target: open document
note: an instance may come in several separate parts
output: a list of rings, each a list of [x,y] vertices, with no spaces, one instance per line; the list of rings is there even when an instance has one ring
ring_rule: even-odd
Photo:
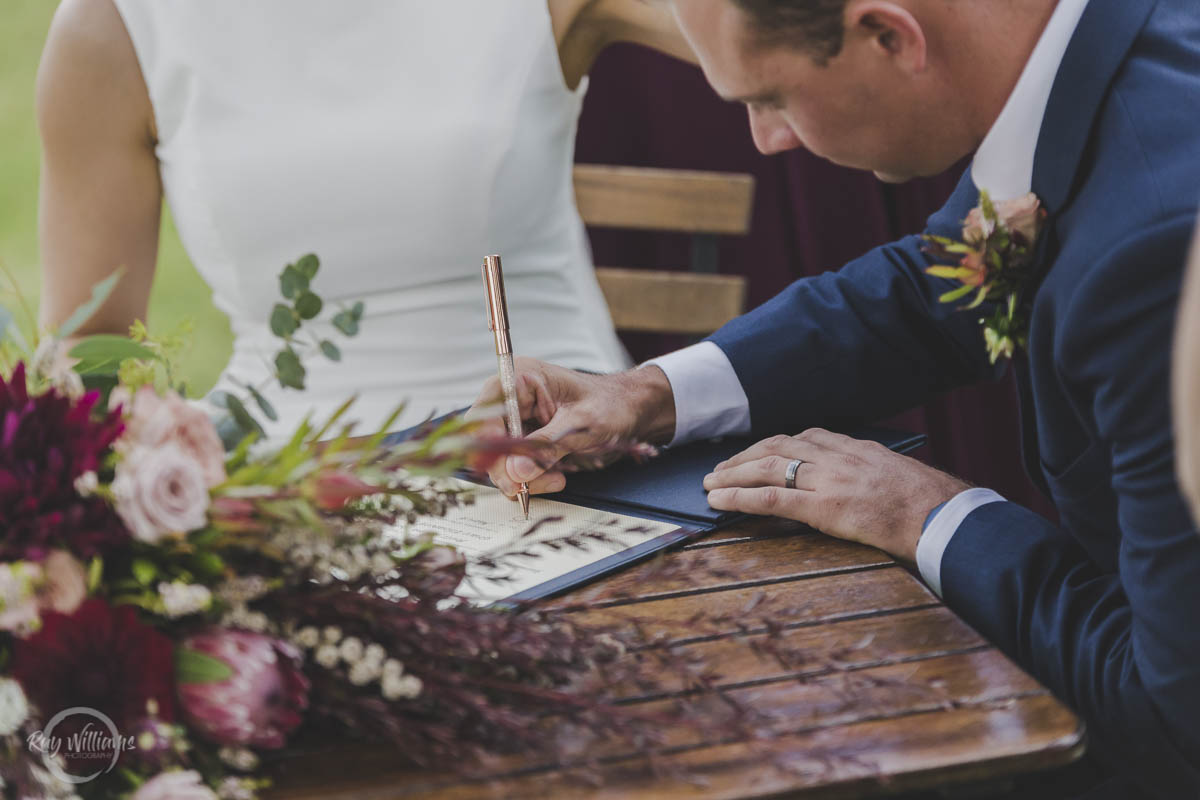
[[[469,560],[467,577],[459,588],[459,594],[475,603],[486,604],[502,600],[531,599],[554,594],[594,578],[685,538],[693,532],[675,524],[589,508],[534,496],[531,500],[529,521],[524,519],[519,505],[491,487],[455,480],[459,488],[470,490],[474,503],[453,507],[442,517],[424,516],[403,527],[409,536],[433,532],[436,543],[453,546]]]

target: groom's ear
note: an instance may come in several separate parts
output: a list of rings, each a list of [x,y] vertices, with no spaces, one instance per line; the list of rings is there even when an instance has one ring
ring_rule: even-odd
[[[884,0],[850,0],[846,8],[845,26],[847,38],[867,47],[878,56],[885,58],[910,74],[918,74],[926,68],[928,56],[926,36],[922,26],[913,14],[901,4]]]

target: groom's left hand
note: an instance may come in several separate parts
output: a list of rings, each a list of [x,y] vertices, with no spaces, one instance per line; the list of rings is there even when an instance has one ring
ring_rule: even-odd
[[[908,563],[915,562],[916,547],[929,512],[967,488],[968,484],[906,456],[900,455],[875,442],[859,440],[820,429],[811,429],[795,436],[776,436],[760,442],[719,465],[703,480],[710,504],[715,509],[782,517],[799,521],[832,536],[875,546]],[[797,459],[803,462],[796,472],[795,489],[784,486],[788,463]]]

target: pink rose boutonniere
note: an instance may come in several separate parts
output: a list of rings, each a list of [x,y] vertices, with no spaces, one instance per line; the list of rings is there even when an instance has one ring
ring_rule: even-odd
[[[958,262],[929,267],[925,272],[936,277],[958,280],[963,285],[941,295],[939,300],[946,304],[974,295],[963,309],[973,309],[990,300],[1003,300],[991,314],[980,319],[990,360],[994,364],[1000,357],[1011,358],[1017,349],[1025,346],[1027,321],[1018,309],[1018,298],[1033,274],[1035,245],[1047,215],[1037,196],[1032,193],[994,205],[986,191],[980,191],[980,206],[971,211],[964,223],[962,241],[931,235],[924,236],[928,243],[926,251],[936,258]]]

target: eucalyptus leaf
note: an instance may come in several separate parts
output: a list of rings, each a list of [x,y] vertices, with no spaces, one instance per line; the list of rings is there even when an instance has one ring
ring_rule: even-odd
[[[355,336],[359,330],[358,320],[351,311],[341,311],[332,318],[331,322],[340,332],[349,337]]]
[[[178,646],[175,651],[175,675],[177,683],[184,684],[217,683],[229,680],[234,674],[232,668],[224,661],[192,649]]]
[[[289,265],[284,268],[280,275],[280,287],[282,295],[288,299],[293,299],[300,293],[308,289],[309,283],[308,277],[293,265]]]
[[[314,279],[319,269],[319,258],[314,254],[310,253],[301,257],[296,263],[295,268],[310,281]]]
[[[76,309],[59,328],[56,335],[60,338],[66,338],[71,336],[83,325],[91,319],[102,304],[108,299],[124,271],[123,267],[119,268],[107,278],[93,286],[90,299]]]
[[[232,396],[222,390],[214,390],[207,395],[207,399],[215,406],[225,409],[228,409],[228,399]]]
[[[288,349],[284,349],[277,354],[274,362],[280,384],[285,387],[301,390],[305,388],[304,380],[306,375],[306,371],[295,351]]]
[[[306,290],[299,295],[296,299],[294,305],[295,310],[301,319],[306,320],[310,320],[316,317],[320,312],[323,304],[320,298],[312,292]]]
[[[337,362],[341,361],[341,353],[338,347],[328,340],[322,340],[319,344],[321,351],[326,357],[332,361]]]
[[[264,434],[262,427],[250,414],[240,399],[232,395],[227,395],[227,407],[234,420],[240,429],[245,433],[256,433],[260,435]]]
[[[281,303],[276,303],[273,308],[270,318],[270,329],[277,336],[283,338],[289,337],[299,328],[299,322],[296,313],[289,307]]]
[[[277,411],[261,393],[259,390],[254,387],[247,385],[245,388],[249,391],[255,403],[265,416],[273,422],[279,419]]]
[[[351,313],[356,321],[361,321],[365,308],[363,301],[358,301],[352,306]]]

